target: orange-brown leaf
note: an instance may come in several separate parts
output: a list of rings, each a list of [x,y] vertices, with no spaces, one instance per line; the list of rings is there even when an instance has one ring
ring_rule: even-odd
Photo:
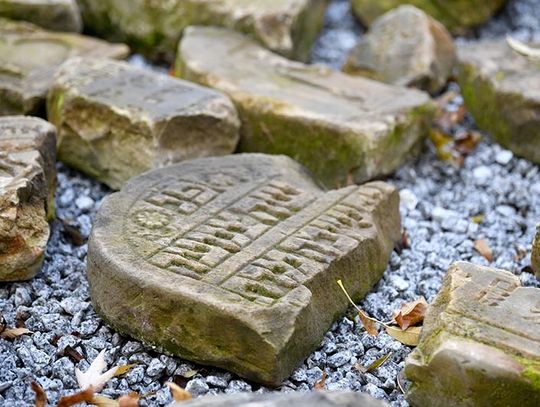
[[[118,399],[119,407],[138,407],[139,405],[139,401],[140,397],[139,394],[135,393],[136,392],[132,392],[130,393],[122,396]]]
[[[326,372],[323,372],[323,375],[321,379],[314,385],[314,389],[319,390],[325,390],[326,386],[326,381],[328,376]]]
[[[5,339],[13,339],[22,335],[27,334],[31,334],[32,332],[26,328],[9,328],[4,330],[4,331],[0,333],[0,337],[4,338]]]
[[[32,382],[31,385],[32,390],[33,390],[36,395],[35,400],[35,407],[46,407],[47,403],[47,397],[45,392],[42,387],[36,382]]]
[[[403,304],[400,309],[394,312],[393,320],[399,325],[402,330],[406,330],[410,326],[414,326],[420,324],[424,319],[425,314],[428,308],[428,304],[425,299],[423,297],[411,302]]]
[[[493,254],[492,249],[491,249],[487,240],[483,239],[479,239],[474,242],[474,249],[480,253],[484,258],[490,262],[494,261],[493,260]]]
[[[359,316],[362,323],[368,334],[372,336],[378,336],[379,333],[377,327],[377,323],[378,321],[370,317],[364,312],[361,310],[359,310]]]
[[[92,386],[71,395],[65,396],[60,399],[56,407],[70,407],[83,402],[91,403],[93,399],[94,395],[94,390]]]
[[[173,382],[168,382],[166,383],[170,390],[173,398],[176,401],[183,401],[192,399],[192,397],[191,393],[187,391]]]

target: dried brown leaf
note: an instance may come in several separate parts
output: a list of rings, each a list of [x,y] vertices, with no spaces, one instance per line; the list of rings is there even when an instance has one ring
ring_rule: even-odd
[[[119,407],[119,403],[118,401],[102,395],[94,395],[91,402],[94,405],[98,407]]]
[[[173,398],[176,401],[184,401],[192,399],[192,397],[191,393],[182,388],[176,384],[172,382],[168,382],[166,383],[170,390]]]
[[[35,381],[31,383],[31,387],[35,394],[36,394],[34,407],[46,407],[47,403],[47,398],[46,394],[41,385],[40,385]]]
[[[375,319],[370,317],[364,312],[365,311],[359,310],[359,316],[362,323],[367,333],[372,336],[378,336],[379,333],[377,327],[377,323],[379,323],[380,322]]]
[[[4,331],[0,333],[0,337],[4,338],[5,339],[13,339],[25,334],[32,334],[32,332],[26,328],[6,328],[8,329],[4,329]]]
[[[493,260],[493,254],[492,249],[491,249],[487,240],[483,239],[479,239],[474,242],[474,249],[480,253],[484,258],[490,262],[494,261]]]
[[[193,370],[189,370],[181,374],[181,376],[188,379],[193,377],[194,376],[198,373],[198,370],[192,369]]]
[[[63,355],[69,357],[74,363],[78,363],[85,358],[76,350],[70,346],[68,346],[70,345],[66,346],[63,352]]]
[[[326,386],[326,382],[328,375],[325,370],[325,372],[323,372],[322,378],[317,382],[315,383],[314,388],[316,390],[325,390]]]
[[[396,378],[396,380],[398,387],[402,394],[405,394],[405,385],[404,370],[402,369],[398,374]]]
[[[140,398],[139,394],[138,394],[134,392],[129,393],[129,394],[121,396],[118,400],[119,407],[138,407]]]
[[[400,309],[394,312],[393,320],[399,325],[402,330],[406,330],[408,327],[417,325],[423,322],[425,314],[428,308],[428,304],[425,299],[423,297],[411,302],[403,304]]]
[[[362,365],[357,363],[358,364],[354,364],[352,367],[361,373],[365,373],[367,372],[367,368],[366,367]]]
[[[392,355],[392,353],[389,353],[379,358],[373,362],[365,368],[366,372],[371,372],[377,369],[383,365]]]
[[[58,402],[57,407],[70,407],[83,402],[89,403],[93,403],[94,393],[94,388],[91,386],[83,390],[82,390],[74,394],[62,397]]]
[[[405,330],[400,329],[402,328],[386,325],[385,328],[387,333],[395,339],[400,342],[406,345],[413,346],[417,346],[419,342],[420,332],[421,334],[422,327],[410,327]]]

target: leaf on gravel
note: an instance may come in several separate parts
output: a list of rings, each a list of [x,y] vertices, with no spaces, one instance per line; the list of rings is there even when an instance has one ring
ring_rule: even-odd
[[[366,372],[371,372],[377,369],[383,365],[392,355],[392,353],[389,353],[379,358],[366,367]]]
[[[91,386],[83,390],[82,390],[74,394],[62,397],[58,402],[57,407],[70,407],[78,404],[84,402],[89,403],[93,403],[94,393],[94,388]]]
[[[125,364],[127,365],[118,366],[115,373],[114,372],[114,377],[120,376],[126,373],[131,369],[137,365],[134,364]]]
[[[1,337],[5,339],[13,339],[25,334],[30,334],[34,333],[26,328],[6,328],[8,329],[4,329],[0,334],[0,338]]]
[[[473,216],[471,219],[472,222],[477,224],[481,224],[483,221],[485,216],[482,214],[478,214],[480,215]]]
[[[85,358],[76,350],[72,347],[68,345],[69,346],[66,346],[63,352],[63,355],[69,357],[74,363],[78,363]]]
[[[364,327],[368,333],[373,336],[377,336],[378,334],[377,324],[379,321],[375,319],[370,317],[361,309],[355,304],[343,285],[342,280],[337,280],[337,283],[342,290],[345,294],[350,303],[356,308],[359,314],[360,319]]]
[[[130,392],[129,394],[121,396],[118,400],[118,407],[138,407],[140,398],[139,394],[138,394],[134,392]]]
[[[326,372],[327,371],[324,371],[322,377],[319,381],[315,383],[314,388],[316,390],[325,390],[326,386],[326,382],[328,375]]]
[[[487,240],[483,239],[479,239],[474,242],[474,249],[481,254],[484,258],[490,262],[494,261],[493,260],[493,254],[492,249],[491,249]]]
[[[105,350],[102,350],[91,364],[87,371],[83,373],[77,367],[75,370],[76,378],[80,388],[83,390],[92,386],[96,392],[99,392],[110,379],[115,376],[119,367],[114,367],[108,370],[104,373],[101,372],[106,368],[105,355]]]
[[[119,407],[119,403],[118,401],[102,395],[94,395],[91,401],[92,404],[98,407]]]
[[[540,58],[540,48],[534,48],[520,41],[513,38],[509,35],[507,35],[506,40],[509,46],[518,53],[528,57],[535,58]]]
[[[394,311],[393,320],[399,325],[402,330],[406,330],[408,327],[417,325],[422,322],[423,322],[425,314],[428,308],[428,304],[425,299],[422,297],[414,301],[403,304],[399,310]]]
[[[422,327],[410,327],[403,331],[401,328],[386,325],[385,328],[387,333],[395,339],[400,342],[406,345],[411,346],[418,346],[420,334],[422,330]]]
[[[189,370],[181,374],[181,376],[188,379],[193,377],[194,376],[198,373],[198,370],[197,370],[191,369],[193,370]]]
[[[47,403],[47,398],[46,394],[41,385],[40,385],[35,381],[31,383],[31,387],[35,394],[36,394],[34,407],[46,407]]]
[[[396,378],[396,380],[398,387],[402,394],[406,394],[405,387],[406,387],[405,382],[404,374],[404,370],[402,369],[398,374]]]
[[[192,399],[192,397],[191,393],[182,388],[176,384],[172,382],[168,382],[166,383],[170,390],[173,398],[176,401],[184,401]]]

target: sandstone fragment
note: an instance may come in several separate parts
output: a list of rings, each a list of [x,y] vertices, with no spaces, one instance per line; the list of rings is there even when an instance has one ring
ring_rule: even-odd
[[[467,109],[472,113],[478,126],[487,131],[502,145],[515,153],[536,163],[540,163],[540,61],[522,55],[512,49],[504,40],[485,40],[464,45],[458,47],[458,56],[460,63],[459,82]]]
[[[383,1],[377,0],[351,0],[353,11],[365,25],[369,26],[377,17],[398,6],[404,4],[409,4],[417,7],[423,10],[442,23],[451,31],[456,32],[479,25],[486,21],[500,9],[506,2],[506,0],[437,0],[387,0]]]
[[[82,9],[85,25],[100,35],[112,39],[127,42],[135,49],[151,57],[164,57],[172,60],[177,43],[184,29],[190,25],[199,25],[222,26],[243,32],[251,36],[267,47],[286,56],[304,60],[308,58],[311,46],[321,28],[324,13],[328,0],[266,0],[262,1],[240,0],[182,0],[160,1],[136,0],[79,0]]]
[[[29,23],[17,22],[0,18],[0,115],[31,114],[38,114],[43,113],[46,95],[53,78],[55,69],[63,62],[71,56],[82,55],[93,57],[101,56],[120,59],[126,57],[129,51],[125,45],[117,44],[108,44],[99,40],[75,34],[44,31]]]
[[[17,281],[31,279],[40,270],[49,234],[47,219],[54,218],[54,193],[56,181],[55,161],[56,151],[55,128],[42,119],[19,116],[0,117],[0,281]]]
[[[390,11],[376,20],[367,35],[362,36],[359,43],[352,51],[344,67],[344,71],[351,74],[361,75],[392,84],[406,86],[414,86],[433,93],[438,92],[446,83],[452,71],[457,58],[453,39],[444,26],[416,7],[408,5],[404,5]]]
[[[393,171],[402,163],[426,133],[431,116],[431,103],[428,95],[420,91],[387,85],[364,78],[354,77],[319,66],[311,66],[291,61],[264,49],[243,35],[225,29],[210,27],[189,27],[180,43],[176,67],[177,75],[226,92],[236,104],[242,121],[241,151],[289,155],[307,167],[323,182],[333,187],[352,182],[361,182]]]
[[[11,19],[27,21],[40,26],[46,29],[55,31],[78,32],[82,31],[82,22],[80,12],[76,0],[0,0],[0,16]]]
[[[419,345],[406,361],[405,374],[412,383],[407,396],[412,406],[431,406],[435,405],[454,406],[540,406],[540,289],[521,286],[519,278],[508,272],[458,261],[448,270],[439,293],[425,318]]]
[[[228,154],[233,152],[238,142],[239,134],[239,121],[234,106],[227,96],[211,89],[164,75],[160,75],[120,62],[107,59],[78,57],[69,60],[59,68],[49,94],[47,106],[49,120],[58,127],[58,153],[59,159],[116,189],[120,188],[127,179],[149,169],[197,157]]]
[[[336,281],[340,278],[356,300],[364,295],[381,277],[395,243],[400,237],[399,197],[396,190],[388,184],[377,182],[325,192],[319,188],[303,167],[287,157],[256,154],[240,154],[226,157],[203,158],[148,172],[128,181],[122,190],[106,198],[96,218],[88,248],[88,275],[92,300],[96,311],[117,330],[195,362],[226,368],[246,378],[272,385],[278,384],[318,345],[333,321],[347,309],[347,303]]]

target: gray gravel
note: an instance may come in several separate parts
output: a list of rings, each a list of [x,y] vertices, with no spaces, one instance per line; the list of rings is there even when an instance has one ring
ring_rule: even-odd
[[[195,395],[249,391],[263,392],[270,391],[253,383],[248,383],[225,371],[200,366],[161,354],[108,328],[92,309],[85,276],[86,244],[82,241],[89,235],[93,217],[102,200],[110,191],[105,187],[58,163],[57,215],[60,220],[54,221],[43,271],[29,283],[0,284],[0,310],[11,327],[21,319],[34,334],[20,337],[12,341],[0,340],[0,405],[8,407],[31,405],[34,396],[28,383],[36,379],[46,391],[51,402],[76,390],[75,366],[85,370],[101,349],[107,349],[107,360],[111,365],[131,363],[138,365],[122,377],[112,379],[102,393],[115,397],[133,390],[142,394],[153,393],[144,400],[146,405],[164,405],[172,400],[163,383],[172,379]],[[485,238],[494,252],[493,266],[509,270],[519,276],[525,285],[540,286],[537,280],[527,270],[535,224],[540,218],[540,167],[515,157],[485,136],[476,151],[468,157],[460,170],[438,160],[429,145],[418,161],[405,166],[388,180],[401,188],[403,224],[409,236],[410,247],[394,253],[383,279],[359,305],[375,318],[386,319],[403,303],[424,295],[429,302],[437,292],[444,272],[453,261],[465,260],[488,265],[487,261],[473,249],[473,240]],[[396,384],[396,378],[410,349],[383,333],[376,338],[366,335],[352,309],[347,316],[334,324],[317,350],[304,362],[278,390],[285,391],[307,391],[327,373],[326,385],[329,390],[348,389],[363,391],[399,406],[407,405]],[[353,20],[346,0],[336,0],[330,7],[324,32],[314,49],[313,60],[339,67],[362,28]],[[503,34],[510,29],[518,33],[528,32],[529,38],[540,38],[540,0],[511,1],[507,10],[479,32],[484,36]],[[390,360],[374,372],[362,374],[352,366],[359,364],[366,366],[378,358],[392,352]],[[473,223],[472,218],[479,215],[485,216],[480,224]],[[456,108],[462,101],[458,96],[449,108]]]

